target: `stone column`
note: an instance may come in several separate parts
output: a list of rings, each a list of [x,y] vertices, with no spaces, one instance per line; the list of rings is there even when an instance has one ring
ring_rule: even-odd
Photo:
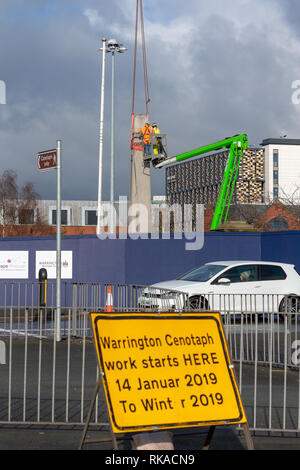
[[[147,234],[151,232],[151,160],[145,161],[142,143],[134,139],[133,142],[133,147],[131,150],[131,168],[130,191],[130,199],[128,223],[128,233],[136,233]],[[133,130],[134,133],[144,126],[146,119],[146,115],[135,115],[134,119]]]

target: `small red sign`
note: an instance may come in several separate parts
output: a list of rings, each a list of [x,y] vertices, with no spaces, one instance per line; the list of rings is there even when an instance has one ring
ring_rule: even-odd
[[[52,149],[54,150],[50,150],[43,152],[38,153],[37,164],[39,170],[44,170],[54,168],[57,166],[57,156],[56,149]]]

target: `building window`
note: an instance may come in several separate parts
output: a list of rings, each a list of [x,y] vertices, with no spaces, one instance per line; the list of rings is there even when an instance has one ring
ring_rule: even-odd
[[[81,225],[84,226],[97,226],[97,207],[95,206],[84,206],[82,207],[81,208]]]
[[[28,224],[26,225],[31,225],[35,223],[35,210],[33,209],[21,209],[18,214],[19,222],[19,224],[23,225]]]
[[[279,195],[279,189],[278,191],[279,183],[279,153],[278,149],[274,149],[273,152],[273,197],[274,199],[278,199]]]
[[[278,161],[279,153],[278,149],[274,149],[273,152],[273,169],[277,168],[278,170]]]
[[[70,212],[66,209],[62,209],[61,212],[61,225],[69,225],[68,216],[68,212]],[[56,225],[57,221],[56,214],[56,209],[52,209],[51,214],[51,225]]]
[[[280,216],[278,216],[272,219],[267,223],[267,227],[270,229],[275,230],[286,230],[289,228],[286,220]]]
[[[85,210],[85,225],[97,225],[97,211],[95,210]]]

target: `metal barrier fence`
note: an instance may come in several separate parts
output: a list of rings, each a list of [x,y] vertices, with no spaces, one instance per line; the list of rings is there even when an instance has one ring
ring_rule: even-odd
[[[95,385],[98,379],[98,367],[89,322],[89,312],[109,310],[112,303],[114,311],[121,312],[142,311],[159,313],[165,311],[180,312],[193,310],[203,311],[212,310],[221,312],[231,357],[235,365],[237,377],[250,428],[257,431],[300,433],[300,360],[299,315],[298,300],[275,295],[220,294],[188,299],[186,294],[141,286],[115,285],[84,283],[70,283],[65,285],[66,298],[72,299],[68,305],[63,302],[60,323],[56,317],[55,300],[55,283],[47,285],[47,307],[39,307],[40,284],[36,283],[0,283],[0,423],[84,425]],[[103,394],[99,394],[91,424],[108,426]],[[56,340],[57,327],[61,333],[61,342]]]

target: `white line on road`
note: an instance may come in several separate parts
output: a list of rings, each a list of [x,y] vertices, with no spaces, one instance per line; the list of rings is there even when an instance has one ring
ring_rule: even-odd
[[[3,333],[5,333],[9,335],[12,333],[14,335],[25,336],[25,335],[36,338],[46,339],[48,337],[44,336],[40,336],[39,334],[28,333],[27,331],[27,335],[25,332],[19,330],[15,330],[3,329],[0,328],[0,334]]]

